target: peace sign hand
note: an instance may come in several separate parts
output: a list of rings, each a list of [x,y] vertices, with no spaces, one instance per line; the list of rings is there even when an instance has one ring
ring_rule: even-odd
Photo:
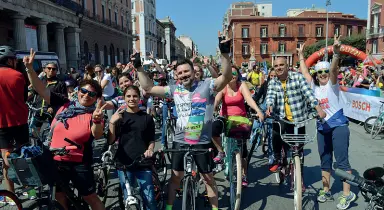
[[[226,54],[230,53],[230,42],[232,40],[228,38],[228,31],[226,31],[225,36],[220,33],[222,32],[218,31],[218,34],[219,44],[220,51],[223,55],[224,53]]]
[[[155,61],[155,59],[153,55],[153,51],[151,51],[148,57],[150,57],[148,58],[152,60]]]
[[[23,61],[24,64],[28,70],[33,70],[33,62],[35,57],[36,51],[35,53],[31,47],[30,51],[30,55],[28,56],[24,56]]]
[[[300,48],[296,48],[296,49],[298,53],[298,55],[303,55],[303,51],[304,49],[305,43],[304,43],[300,45]]]
[[[102,100],[99,99],[97,103],[96,108],[93,113],[92,118],[92,119],[96,121],[100,121],[102,120],[104,116],[104,112],[103,112],[105,107],[107,104],[102,105]]]
[[[342,35],[341,34],[338,38],[335,34],[334,37],[334,41],[333,48],[334,54],[340,54],[341,43],[340,39]]]
[[[123,114],[125,110],[121,108],[119,108],[112,116],[110,120],[111,125],[112,124],[115,124],[120,120],[122,119],[122,114]]]

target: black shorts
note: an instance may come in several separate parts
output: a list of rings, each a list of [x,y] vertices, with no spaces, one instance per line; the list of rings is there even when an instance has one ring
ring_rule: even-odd
[[[212,123],[212,136],[215,137],[220,137],[220,136],[224,131],[224,127],[226,123],[226,119],[222,118],[220,118],[216,120]],[[238,143],[240,148],[241,145],[242,151],[242,158],[246,158],[248,154],[247,145],[247,140],[236,140]]]
[[[29,131],[28,124],[23,124],[25,125],[16,126],[5,128],[0,128],[0,149],[9,149],[14,147],[14,146],[18,147],[25,144],[29,143]]]
[[[206,152],[208,153],[198,154],[193,156],[195,162],[198,169],[200,173],[204,174],[211,173],[214,167],[213,158],[211,152]],[[185,152],[173,152],[172,155],[172,169],[176,171],[184,171],[184,158]],[[193,145],[193,148],[200,149],[206,149],[213,148],[213,144],[201,144],[199,145]],[[183,147],[183,145],[190,146],[187,144],[182,144],[177,142],[173,142],[173,149],[179,149]]]
[[[92,194],[96,192],[96,185],[94,179],[94,175],[92,167],[89,165],[85,165],[82,163],[64,162],[60,161],[56,161],[59,171],[61,180],[65,186],[69,186],[69,185],[70,180],[73,184],[73,187],[76,188],[81,196],[87,196]],[[57,192],[63,192],[63,188],[62,190],[58,185],[57,187]]]

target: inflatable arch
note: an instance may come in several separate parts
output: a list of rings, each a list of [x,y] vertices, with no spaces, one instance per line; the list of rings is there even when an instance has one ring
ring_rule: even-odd
[[[340,49],[340,53],[349,55],[355,58],[363,61],[366,59],[367,55],[363,52],[354,47],[347,45],[341,45]],[[324,56],[325,52],[325,48],[322,48],[322,49],[314,53],[306,59],[306,63],[307,67],[311,67],[313,65]],[[333,54],[333,46],[329,46],[327,47],[328,51],[328,54],[331,55]]]

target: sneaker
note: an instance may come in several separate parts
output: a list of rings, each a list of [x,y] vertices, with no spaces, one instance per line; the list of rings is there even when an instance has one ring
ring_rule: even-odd
[[[351,190],[350,193],[348,196],[345,196],[343,195],[338,198],[339,199],[339,203],[337,205],[337,209],[342,210],[344,210],[348,208],[351,202],[353,202],[356,198],[356,196]]]
[[[321,203],[323,203],[327,201],[333,201],[334,199],[330,191],[326,192],[324,190],[320,190],[319,195],[318,193],[317,201]]]
[[[279,162],[275,160],[274,160],[272,164],[270,166],[269,164],[269,169],[272,173],[276,173],[279,167]]]
[[[224,158],[225,158],[225,153],[223,152],[218,152],[217,156],[213,159],[216,164],[218,163],[222,163]]]
[[[243,187],[247,187],[248,185],[248,181],[246,176],[243,176],[242,179],[242,185]]]

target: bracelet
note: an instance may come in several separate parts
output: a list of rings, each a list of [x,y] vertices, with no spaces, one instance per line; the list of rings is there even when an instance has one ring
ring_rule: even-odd
[[[340,54],[334,54],[333,57],[336,58],[340,58]]]
[[[92,119],[92,123],[97,124],[101,124],[105,121],[103,120],[98,120]]]

